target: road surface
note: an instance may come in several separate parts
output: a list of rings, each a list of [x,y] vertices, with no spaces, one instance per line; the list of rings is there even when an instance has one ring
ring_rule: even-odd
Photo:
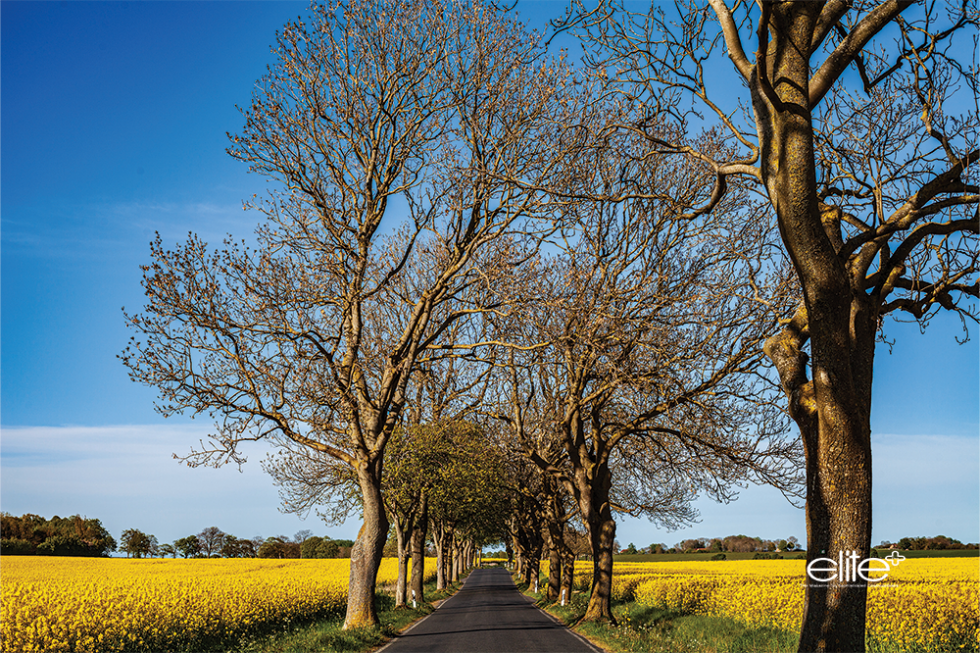
[[[459,591],[431,614],[398,636],[378,653],[602,653],[597,648],[555,621],[535,606],[517,590],[508,572],[502,568],[473,570]]]

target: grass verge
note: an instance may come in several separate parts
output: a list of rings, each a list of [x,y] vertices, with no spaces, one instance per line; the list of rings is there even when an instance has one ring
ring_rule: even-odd
[[[418,620],[434,611],[438,604],[456,592],[462,583],[462,579],[444,590],[436,591],[435,580],[425,585],[426,603],[419,604],[417,608],[408,607],[395,609],[393,596],[380,592],[375,596],[380,626],[348,630],[343,629],[344,615],[307,623],[295,624],[286,629],[261,635],[242,643],[238,650],[247,653],[307,653],[314,651],[325,653],[366,653],[383,645],[400,632]]]
[[[574,593],[571,599],[564,607],[557,603],[547,603],[542,592],[535,593],[522,583],[519,588],[542,608],[602,649],[615,653],[647,653],[660,652],[683,653],[773,653],[796,652],[799,634],[767,627],[751,626],[729,618],[686,614],[642,606],[632,602],[613,602],[613,613],[620,624],[616,626],[590,623],[578,624],[587,607],[588,595],[581,592]]]

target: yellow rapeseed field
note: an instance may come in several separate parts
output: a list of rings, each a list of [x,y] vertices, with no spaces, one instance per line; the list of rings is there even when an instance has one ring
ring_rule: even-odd
[[[272,626],[284,626],[296,620],[342,613],[346,605],[349,559],[278,560],[262,559],[119,559],[23,557],[6,557],[0,563],[0,645],[3,651],[136,651],[195,650],[236,641]],[[379,584],[393,583],[397,576],[396,560],[385,559],[378,576]],[[434,561],[427,561],[427,571],[434,573]]]
[[[690,613],[726,616],[755,624],[766,624],[793,631],[800,628],[805,587],[805,561],[799,560],[615,563],[613,597],[622,600],[634,600],[640,604]],[[867,617],[869,644],[892,650],[954,651],[980,649],[980,561],[976,558],[919,558],[905,560],[890,569],[885,580],[870,586]],[[591,568],[576,574],[576,585],[585,588],[590,581]]]

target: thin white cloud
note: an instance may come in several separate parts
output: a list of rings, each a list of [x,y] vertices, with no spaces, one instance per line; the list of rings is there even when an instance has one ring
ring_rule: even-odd
[[[208,424],[192,425],[0,428],[0,509],[18,514],[31,512],[47,516],[81,514],[99,518],[117,538],[122,529],[136,527],[156,535],[164,543],[213,525],[240,536],[290,534],[304,527],[336,537],[353,537],[357,527],[356,514],[344,527],[327,528],[314,517],[305,521],[279,513],[279,498],[271,479],[262,472],[259,463],[265,451],[260,445],[246,450],[250,459],[240,474],[234,465],[218,469],[188,468],[172,458],[172,454],[184,455],[208,435]],[[967,542],[980,541],[980,443],[977,437],[876,435],[873,442],[874,542],[908,536],[944,534]],[[669,534],[645,520],[621,519],[617,534],[618,541],[644,547],[652,542],[673,543],[689,537],[710,537],[741,533],[764,537],[805,537],[804,516],[772,488],[753,487],[743,491],[740,500],[724,505],[701,501],[702,523]]]
[[[967,542],[980,542],[980,438],[943,435],[883,435],[874,435],[872,456],[873,518],[872,544],[904,537],[945,535]],[[774,538],[794,535],[805,542],[805,512],[791,506],[774,488],[753,486],[742,491],[739,500],[723,505],[702,498],[696,504],[701,513],[701,523],[674,532],[658,529],[647,521],[627,518],[618,519],[617,538],[623,546],[632,541],[639,547],[658,541],[670,545],[689,538],[721,537],[734,534]]]
[[[357,515],[343,527],[327,528],[314,516],[306,520],[279,512],[279,497],[271,478],[264,474],[259,463],[267,449],[256,445],[245,452],[250,458],[240,472],[234,464],[220,468],[190,468],[173,459],[173,454],[183,455],[207,437],[207,424],[166,426],[46,427],[0,428],[0,509],[16,514],[33,513],[44,516],[80,514],[99,519],[117,539],[125,528],[137,528],[156,535],[161,542],[168,542],[213,525],[240,537],[288,535],[305,528],[335,537],[354,537]]]
[[[190,201],[186,202],[168,202],[146,201],[72,205],[52,204],[11,211],[3,219],[3,242],[5,254],[18,253],[28,256],[63,260],[116,258],[130,252],[138,242],[141,254],[146,254],[144,243],[158,231],[168,240],[184,239],[190,230],[210,241],[219,242],[230,232],[237,238],[250,238],[262,216],[256,213],[244,213],[239,200],[225,202]]]
[[[956,493],[946,498],[953,499],[966,495],[976,497],[980,488],[980,438],[974,437],[939,435],[875,435],[872,442],[873,480],[874,486],[889,490],[924,490]]]

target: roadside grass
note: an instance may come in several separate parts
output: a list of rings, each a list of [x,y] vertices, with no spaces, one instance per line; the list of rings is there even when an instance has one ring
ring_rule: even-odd
[[[619,622],[617,626],[589,623],[578,624],[587,609],[588,594],[577,591],[564,607],[557,603],[547,603],[542,592],[534,593],[523,583],[518,588],[532,599],[543,609],[602,649],[615,653],[773,653],[796,652],[799,634],[773,628],[751,626],[730,618],[687,614],[647,607],[631,602],[613,601],[613,614]]]
[[[286,629],[262,634],[241,643],[237,650],[246,653],[307,653],[314,651],[325,653],[366,653],[380,647],[413,623],[434,611],[437,604],[455,593],[464,580],[462,576],[459,582],[451,585],[445,590],[435,591],[435,581],[425,584],[426,603],[419,604],[417,608],[408,607],[395,609],[393,595],[383,592],[378,592],[375,599],[381,626],[348,630],[343,630],[344,614],[333,617],[311,622],[295,624]]]

